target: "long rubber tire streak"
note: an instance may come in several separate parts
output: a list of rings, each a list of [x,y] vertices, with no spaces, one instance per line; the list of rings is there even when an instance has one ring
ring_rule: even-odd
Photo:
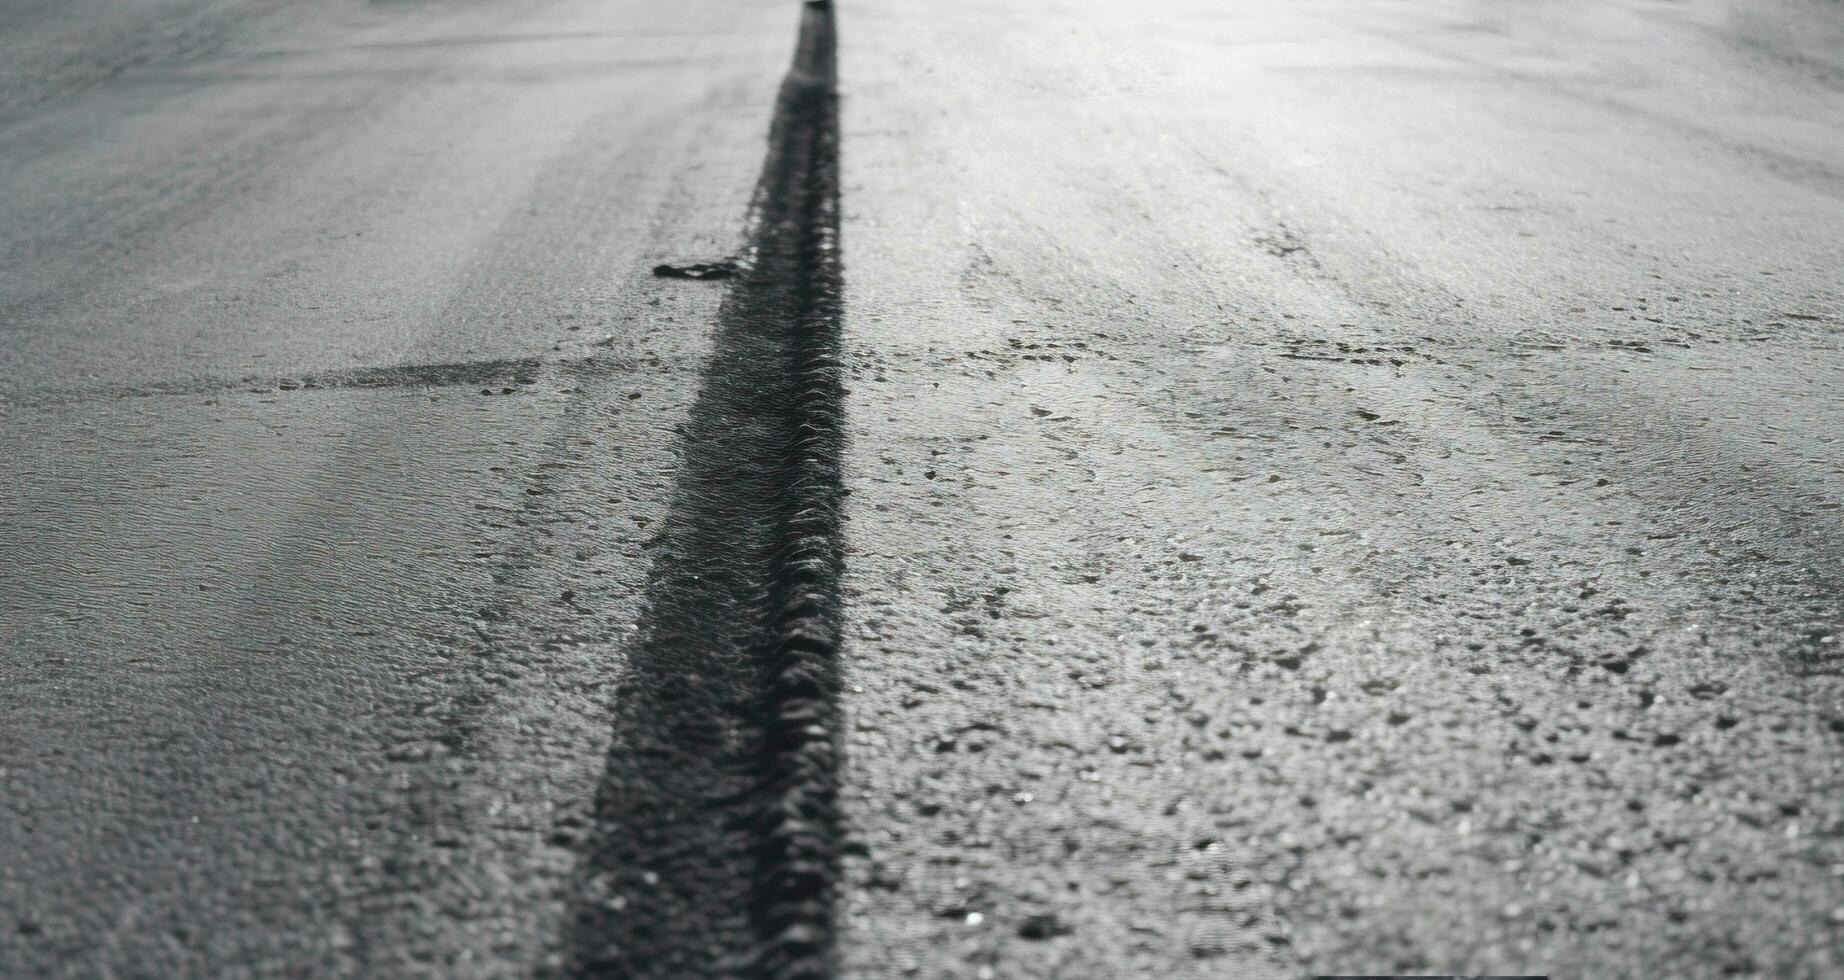
[[[589,837],[582,845],[564,974],[577,978],[714,976],[817,979],[834,973],[834,887],[838,874],[839,665],[842,409],[837,85],[833,9],[820,2],[805,4],[795,59],[778,95],[768,153],[750,213],[749,249],[720,311],[712,354],[685,426],[670,515],[660,537],[629,674],[616,698],[616,728]]]

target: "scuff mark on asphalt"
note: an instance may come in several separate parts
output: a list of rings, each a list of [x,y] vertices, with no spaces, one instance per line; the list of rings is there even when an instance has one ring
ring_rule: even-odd
[[[839,341],[841,312],[837,105],[833,11],[824,0],[805,4],[795,59],[779,93],[766,160],[751,210],[750,253],[720,311],[712,355],[684,430],[680,472],[615,715],[615,732],[598,796],[594,829],[581,854],[563,973],[569,977],[728,976],[817,979],[834,973],[833,891],[838,869],[838,680],[842,408]]]
[[[9,404],[39,407],[102,400],[224,395],[237,393],[256,394],[295,391],[358,389],[437,388],[443,387],[533,385],[547,362],[537,356],[442,363],[371,366],[319,372],[266,376],[248,375],[241,377],[199,377],[147,382],[137,384],[41,391],[29,399],[12,400]]]

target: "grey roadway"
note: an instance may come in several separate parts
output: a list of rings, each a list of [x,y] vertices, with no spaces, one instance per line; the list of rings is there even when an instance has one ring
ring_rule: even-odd
[[[848,425],[841,971],[850,976],[1263,976],[1371,972],[1549,972],[1559,976],[1833,976],[1844,969],[1844,284],[1844,12],[1834,0],[941,2],[839,6]],[[691,411],[726,285],[653,279],[651,265],[735,254],[796,23],[785,3],[13,3],[0,23],[0,974],[522,976],[583,971],[581,909],[645,909],[647,874],[616,889],[582,867],[599,789],[624,765],[616,724]],[[726,969],[703,951],[654,975]]]

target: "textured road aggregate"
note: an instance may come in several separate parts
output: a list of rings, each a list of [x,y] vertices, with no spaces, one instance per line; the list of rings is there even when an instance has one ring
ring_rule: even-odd
[[[4,0],[0,17],[0,976],[1223,978],[1393,974],[1824,978],[1844,972],[1844,18],[1838,0],[988,0],[796,2]]]

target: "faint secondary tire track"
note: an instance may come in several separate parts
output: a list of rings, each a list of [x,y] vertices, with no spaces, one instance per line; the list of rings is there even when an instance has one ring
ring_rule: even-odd
[[[675,495],[649,582],[648,606],[615,709],[615,732],[580,865],[562,972],[569,977],[734,976],[816,979],[833,973],[833,887],[837,876],[838,638],[841,519],[840,264],[837,101],[833,12],[828,2],[806,3],[794,62],[780,90],[765,163],[751,211],[750,245],[719,314],[713,350],[684,431]]]

